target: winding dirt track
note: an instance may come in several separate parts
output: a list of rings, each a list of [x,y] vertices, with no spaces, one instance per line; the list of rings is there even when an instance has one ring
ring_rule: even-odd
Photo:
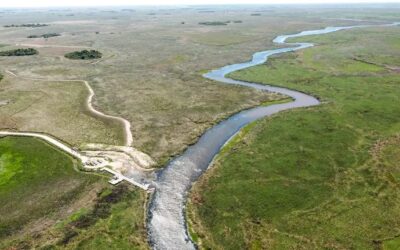
[[[49,143],[66,152],[82,162],[84,168],[95,170],[101,170],[106,171],[114,175],[114,180],[109,183],[115,183],[124,180],[147,191],[150,185],[126,176],[117,171],[109,168],[110,167],[120,166],[125,163],[136,167],[135,170],[141,172],[140,167],[136,163],[138,161],[142,163],[151,162],[151,159],[142,153],[138,151],[135,153],[136,161],[132,162],[126,160],[126,156],[131,156],[129,153],[120,158],[111,160],[107,159],[115,152],[111,151],[91,151],[91,153],[99,152],[99,155],[88,155],[86,151],[82,153],[66,144],[48,135],[42,133],[32,132],[6,131],[0,131],[0,135],[7,136],[25,136],[39,138]],[[134,150],[131,146],[133,140],[129,122],[123,118],[105,114],[95,109],[92,104],[95,93],[87,81],[83,80],[53,80],[37,78],[32,78],[20,77],[20,78],[38,81],[44,81],[51,82],[55,81],[62,82],[73,82],[84,83],[89,92],[89,94],[86,100],[87,107],[92,114],[95,116],[107,119],[115,120],[123,124],[125,133],[125,145],[124,150],[128,151],[130,150]],[[14,77],[19,77],[18,75],[8,70],[5,72]],[[115,153],[123,154],[120,149]]]
[[[131,126],[130,122],[125,119],[121,117],[110,115],[108,115],[100,111],[96,110],[93,106],[93,99],[95,96],[94,90],[93,90],[88,81],[84,80],[54,79],[54,80],[39,78],[31,78],[19,76],[13,72],[9,70],[4,71],[13,77],[23,78],[23,79],[39,81],[54,82],[79,82],[84,84],[87,89],[89,93],[89,94],[86,100],[87,107],[90,112],[95,116],[106,119],[114,120],[119,122],[123,125],[124,129],[124,136],[125,142],[124,146],[131,147],[133,142],[133,136],[131,130]]]
[[[44,134],[38,133],[22,132],[4,131],[0,131],[0,135],[9,136],[23,136],[34,137],[39,138],[46,141],[51,144],[64,151],[78,159],[82,161],[83,162],[87,162],[88,158],[84,156],[79,152],[73,149],[69,146],[65,144],[50,136]]]

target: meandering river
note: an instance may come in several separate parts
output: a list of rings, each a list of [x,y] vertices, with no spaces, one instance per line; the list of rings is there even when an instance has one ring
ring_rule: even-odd
[[[342,30],[360,27],[367,27],[367,26],[330,27],[319,30],[304,31],[296,34],[278,36],[274,39],[275,43],[288,45],[288,47],[258,52],[254,54],[251,61],[227,66],[211,71],[203,76],[206,78],[227,84],[234,84],[254,88],[260,90],[278,93],[292,97],[293,102],[268,106],[261,106],[240,112],[223,121],[206,131],[200,138],[197,143],[191,146],[180,156],[171,161],[158,175],[155,185],[155,191],[149,204],[147,225],[150,243],[154,249],[197,249],[188,235],[184,213],[187,195],[193,183],[206,171],[213,159],[218,153],[226,142],[244,126],[252,122],[279,112],[295,108],[315,106],[321,103],[314,97],[297,91],[284,88],[234,80],[226,77],[229,73],[264,63],[269,56],[312,47],[313,43],[285,43],[288,38],[325,34]],[[382,25],[384,26],[394,26],[400,23]]]

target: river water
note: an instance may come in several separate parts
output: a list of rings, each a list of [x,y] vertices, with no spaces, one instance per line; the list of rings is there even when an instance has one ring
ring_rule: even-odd
[[[197,249],[188,235],[184,213],[187,196],[193,182],[197,180],[207,169],[224,144],[244,126],[261,118],[289,109],[319,105],[319,101],[311,96],[297,91],[284,88],[234,80],[226,77],[229,73],[264,63],[269,56],[312,47],[313,43],[285,43],[288,38],[325,34],[342,30],[367,26],[329,27],[319,30],[305,31],[295,34],[278,36],[274,39],[275,43],[288,45],[288,47],[258,52],[254,54],[251,61],[243,63],[230,65],[211,71],[203,76],[206,78],[227,84],[235,84],[253,88],[264,91],[279,93],[293,98],[293,102],[268,106],[262,106],[243,111],[232,116],[206,131],[200,138],[197,143],[191,146],[181,155],[172,160],[158,175],[155,185],[155,191],[149,204],[147,224],[149,241],[153,249],[175,249],[179,250],[190,249]],[[400,23],[393,23],[385,26],[394,26]]]

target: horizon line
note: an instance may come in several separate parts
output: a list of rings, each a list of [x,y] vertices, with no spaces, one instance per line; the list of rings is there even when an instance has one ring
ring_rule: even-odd
[[[340,2],[342,1],[334,2],[304,2],[296,3],[292,2],[272,3],[207,3],[203,4],[199,3],[195,4],[185,4],[181,3],[173,4],[164,3],[154,4],[104,4],[96,5],[92,4],[86,5],[60,5],[34,6],[30,5],[24,6],[0,6],[0,9],[10,9],[45,8],[86,8],[93,7],[97,8],[108,7],[149,7],[172,6],[176,7],[195,6],[241,6],[239,5],[247,6],[251,5],[256,6],[265,6],[294,5],[292,6],[299,5],[347,5],[379,5],[396,4],[400,4],[400,1],[392,1],[378,2],[380,1],[372,2],[362,2],[364,1],[356,2]]]

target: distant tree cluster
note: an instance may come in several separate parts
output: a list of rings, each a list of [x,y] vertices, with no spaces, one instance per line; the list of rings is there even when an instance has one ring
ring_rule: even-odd
[[[52,37],[61,36],[61,34],[57,33],[45,33],[47,34],[37,35],[31,35],[26,38],[48,38]]]
[[[236,20],[232,21],[228,20],[229,21],[213,21],[203,22],[199,22],[200,25],[205,25],[218,26],[222,26],[227,25],[232,22],[235,23],[242,23],[242,21],[240,20]]]
[[[251,14],[251,16],[261,16],[261,14],[259,13],[255,13]]]
[[[15,25],[17,24],[5,25],[4,27],[8,28],[15,27],[29,27],[33,28],[42,27],[49,26],[48,24],[32,23],[30,24],[25,24]]]
[[[38,51],[36,49],[30,48],[26,48],[28,49],[19,49],[4,51],[0,51],[0,56],[27,56],[34,55],[38,54]]]
[[[87,60],[100,58],[102,57],[102,53],[98,51],[94,50],[84,50],[80,51],[77,51],[65,54],[65,57],[70,59],[79,60]]]
[[[136,12],[136,10],[134,9],[123,9],[120,11],[129,12]]]
[[[208,21],[206,22],[199,22],[200,25],[204,25],[215,26],[223,26],[228,24],[230,22],[214,21]]]

